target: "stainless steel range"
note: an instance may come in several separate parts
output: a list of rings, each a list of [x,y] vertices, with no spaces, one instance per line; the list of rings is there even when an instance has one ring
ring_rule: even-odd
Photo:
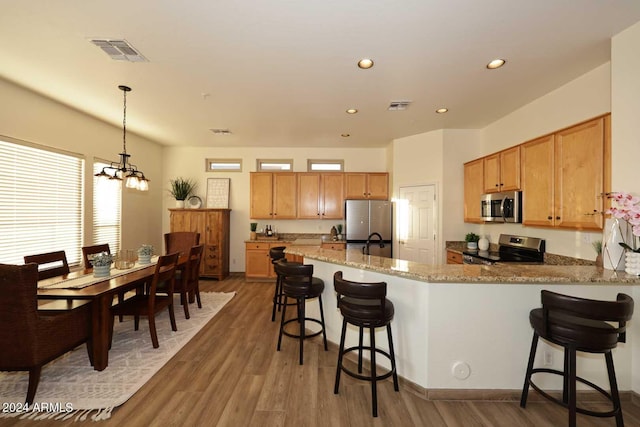
[[[463,251],[463,264],[479,264],[490,265],[499,262],[517,263],[540,264],[544,263],[545,240],[543,239],[532,237],[501,234],[499,238],[499,245],[497,251],[468,250]]]

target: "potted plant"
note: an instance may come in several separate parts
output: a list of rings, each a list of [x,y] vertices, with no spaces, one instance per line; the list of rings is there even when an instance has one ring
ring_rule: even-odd
[[[141,264],[149,264],[150,262],[151,257],[154,253],[154,249],[152,245],[144,244],[138,249],[138,262]]]
[[[467,233],[465,237],[465,241],[467,242],[467,248],[472,249],[477,249],[478,247],[478,242],[480,238],[480,236],[472,232],[468,233]]]
[[[257,229],[258,223],[254,222],[253,222],[251,223],[250,224],[250,239],[252,240],[256,240],[257,238]]]
[[[342,232],[343,228],[343,224],[340,223],[336,225],[338,235],[337,233],[337,236],[338,240],[342,240],[343,237]]]
[[[602,268],[603,267],[602,248],[602,243],[601,239],[596,241],[592,242],[592,246],[596,252],[597,256],[596,255],[595,263],[596,267]]]
[[[110,275],[110,271],[111,265],[113,261],[113,255],[106,252],[101,252],[94,255],[91,260],[91,263],[93,267],[93,275],[96,277],[105,277]]]
[[[170,187],[169,191],[172,196],[176,199],[176,207],[184,208],[184,202],[189,195],[193,193],[196,187],[196,183],[190,179],[186,179],[179,177],[174,180],[170,180]]]

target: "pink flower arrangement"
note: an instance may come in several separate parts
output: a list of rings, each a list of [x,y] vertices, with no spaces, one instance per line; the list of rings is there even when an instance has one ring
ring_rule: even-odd
[[[636,241],[636,237],[640,236],[640,197],[634,196],[629,193],[623,192],[615,192],[608,195],[615,202],[615,206],[613,206],[606,211],[607,214],[611,214],[613,217],[624,220],[631,226],[633,235],[633,247],[625,243],[619,243],[624,247],[635,252],[640,252],[640,249],[637,249]]]

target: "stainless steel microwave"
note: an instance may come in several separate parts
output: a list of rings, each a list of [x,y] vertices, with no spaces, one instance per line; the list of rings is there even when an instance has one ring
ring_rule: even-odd
[[[481,200],[481,216],[484,221],[489,222],[522,223],[522,193],[519,191],[510,191],[508,192],[491,193],[482,195]]]

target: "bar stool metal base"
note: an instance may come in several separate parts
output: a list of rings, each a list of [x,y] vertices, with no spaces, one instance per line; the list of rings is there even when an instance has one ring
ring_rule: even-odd
[[[386,325],[387,334],[389,346],[389,353],[376,347],[375,338],[375,327],[370,327],[370,346],[363,345],[363,327],[359,325],[359,345],[346,348],[344,348],[348,320],[343,320],[342,330],[338,358],[334,391],[334,395],[339,393],[340,374],[343,372],[354,378],[371,382],[372,400],[372,413],[373,417],[378,417],[377,406],[377,382],[393,376],[394,389],[397,393],[399,390],[399,386],[396,369],[395,356],[390,323]],[[344,355],[353,351],[358,351],[358,371],[357,373],[344,366],[343,361]],[[376,354],[381,354],[390,361],[391,369],[382,375],[377,373]],[[370,375],[363,375],[363,362],[362,355],[363,351],[370,351]]]

